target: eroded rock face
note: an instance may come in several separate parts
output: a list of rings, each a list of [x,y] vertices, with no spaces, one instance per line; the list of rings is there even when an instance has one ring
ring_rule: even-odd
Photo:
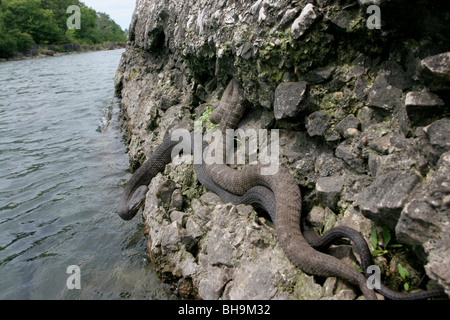
[[[321,232],[336,225],[347,225],[359,230],[370,244],[371,231],[387,228],[395,241],[411,248],[415,255],[409,257],[400,249],[375,261],[395,279],[395,271],[390,266],[400,263],[411,268],[410,273],[422,277],[420,269],[424,266],[430,285],[438,283],[450,291],[449,258],[450,167],[449,58],[448,37],[450,25],[446,21],[438,0],[412,10],[405,1],[349,1],[348,5],[342,5],[342,1],[265,0],[251,1],[218,0],[206,1],[168,1],[138,0],[130,29],[127,45],[115,78],[116,91],[122,100],[131,164],[136,168],[150,155],[170,128],[179,125],[192,130],[194,121],[219,100],[230,78],[235,77],[243,85],[248,109],[240,124],[242,128],[280,129],[280,162],[292,172],[302,190],[305,222]],[[329,278],[321,284],[291,264],[279,248],[272,224],[248,207],[225,204],[198,184],[191,164],[172,164],[152,182],[143,214],[149,239],[148,251],[161,278],[172,284],[175,292],[186,298],[221,299],[355,299],[358,291],[339,280]],[[372,30],[367,27],[367,7],[374,4],[382,6],[382,30]],[[339,246],[330,252],[351,264],[358,264],[350,246]],[[422,21],[429,21],[426,28],[415,26]]]

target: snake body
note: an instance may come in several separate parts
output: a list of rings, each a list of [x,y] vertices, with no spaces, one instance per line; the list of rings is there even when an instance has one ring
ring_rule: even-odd
[[[346,236],[356,243],[364,269],[370,264],[370,255],[367,245],[361,235],[354,230],[347,228],[334,229],[319,238],[309,232],[302,233],[300,222],[302,207],[300,190],[294,178],[286,168],[280,166],[278,172],[273,175],[261,175],[261,164],[247,166],[242,170],[235,170],[224,164],[207,164],[194,164],[196,174],[201,184],[211,191],[217,194],[226,202],[251,204],[268,212],[275,226],[276,235],[281,247],[290,261],[304,272],[314,275],[328,277],[334,276],[344,279],[360,288],[366,299],[376,300],[375,292],[367,286],[367,280],[365,276],[352,267],[332,256],[317,250],[326,248],[337,238]],[[172,150],[180,141],[172,141],[170,135],[167,135],[151,156],[134,174],[125,188],[123,196],[120,201],[118,213],[122,219],[128,220],[134,217],[142,203],[148,190],[147,186],[155,175],[164,169],[165,165],[171,161]],[[224,133],[226,129],[235,129],[243,114],[244,106],[243,89],[236,80],[232,79],[225,91],[218,107],[211,115],[211,119],[220,119],[219,130]],[[392,299],[416,299],[432,297],[442,295],[442,291],[434,292],[428,295],[401,294],[382,286],[381,293]],[[208,148],[207,144],[203,142],[202,149]],[[193,142],[195,138],[194,134],[190,134]],[[191,143],[193,153],[194,143]]]

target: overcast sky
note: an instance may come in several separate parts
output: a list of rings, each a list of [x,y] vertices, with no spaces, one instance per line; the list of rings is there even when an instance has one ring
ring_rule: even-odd
[[[99,12],[104,12],[108,14],[116,23],[120,25],[123,30],[128,29],[131,22],[132,15],[135,8],[136,0],[81,0],[81,2],[85,3],[87,6],[92,8]]]

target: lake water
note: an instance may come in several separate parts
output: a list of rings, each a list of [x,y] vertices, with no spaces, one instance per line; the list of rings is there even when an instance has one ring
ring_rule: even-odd
[[[142,220],[139,216],[128,222],[122,221],[117,214],[118,200],[130,175],[128,157],[120,126],[120,107],[118,99],[114,97],[114,77],[123,49],[0,63],[0,299],[167,299],[171,297],[168,287],[159,281],[148,258]],[[73,265],[79,266],[79,273],[69,274],[66,269]],[[66,285],[79,283],[82,289],[71,289]]]

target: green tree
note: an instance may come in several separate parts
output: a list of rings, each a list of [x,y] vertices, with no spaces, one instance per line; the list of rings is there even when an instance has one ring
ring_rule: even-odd
[[[106,42],[122,42],[126,40],[126,35],[118,25],[105,13],[97,13],[94,9],[87,7],[84,3],[77,0],[0,0],[0,57],[5,58],[12,56],[17,52],[25,52],[34,44],[44,45],[51,44],[73,43],[80,44],[98,44]],[[76,29],[72,30],[68,29],[66,24],[68,17],[67,8],[71,5],[76,5],[80,7],[81,11],[81,29]]]
[[[57,42],[62,39],[63,32],[57,24],[52,10],[48,9],[42,9],[41,0],[9,0],[3,8],[1,18],[9,30],[20,30],[20,32],[29,34],[37,44],[59,43]]]

